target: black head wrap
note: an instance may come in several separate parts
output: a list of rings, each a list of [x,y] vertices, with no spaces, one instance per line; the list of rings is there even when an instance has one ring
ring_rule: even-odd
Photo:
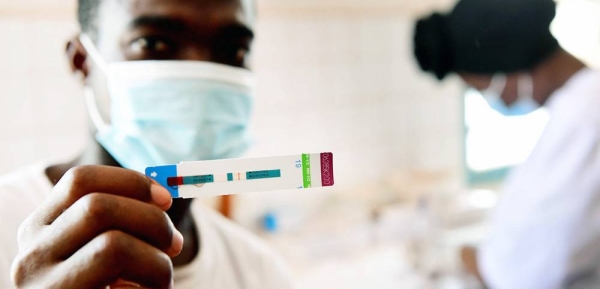
[[[415,28],[414,43],[415,55],[421,68],[425,71],[433,73],[438,79],[442,79],[451,72],[463,72],[479,74],[493,74],[499,72],[509,73],[519,71],[528,70],[534,67],[559,49],[559,44],[550,32],[550,24],[555,16],[556,6],[553,0],[460,0],[452,12],[446,15],[435,13],[428,17],[418,20]]]

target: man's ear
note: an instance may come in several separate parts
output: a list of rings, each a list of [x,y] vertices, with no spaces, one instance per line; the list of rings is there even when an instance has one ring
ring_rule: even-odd
[[[70,67],[73,74],[78,75],[82,75],[85,80],[88,76],[89,72],[89,68],[87,60],[87,52],[81,43],[78,36],[75,36],[68,41],[66,46],[65,53]]]

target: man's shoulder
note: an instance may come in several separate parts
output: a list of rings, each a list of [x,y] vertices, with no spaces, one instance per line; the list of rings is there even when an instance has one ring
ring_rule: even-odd
[[[0,176],[0,198],[17,197],[31,197],[31,195],[36,195],[45,196],[51,188],[51,184],[45,175],[45,171],[46,165],[42,163],[31,165],[17,170],[2,176]]]
[[[14,223],[20,221],[30,214],[41,204],[52,188],[52,186],[49,181],[45,176],[45,165],[40,163],[26,167],[0,177],[0,218],[5,223],[10,222]]]
[[[45,168],[44,164],[38,164],[29,166],[0,177],[0,222],[2,229],[2,233],[0,236],[0,287],[7,286],[9,282],[6,278],[9,274],[11,262],[18,252],[17,239],[17,232],[20,225],[43,201],[45,197],[51,189],[50,181],[46,180],[44,172]]]
[[[226,242],[228,246],[231,246],[234,251],[238,250],[244,253],[262,255],[265,253],[271,252],[270,248],[259,237],[210,208],[202,205],[198,206],[196,203],[194,206],[195,216],[199,222],[200,228],[204,225],[210,225],[210,230],[214,232],[222,241]]]
[[[236,262],[225,266],[233,268],[237,267],[243,269],[238,272],[243,275],[237,277],[252,285],[255,281],[260,280],[259,284],[265,284],[264,288],[291,288],[291,275],[289,269],[283,260],[265,241],[239,225],[227,219],[217,212],[211,209],[201,205],[194,204],[194,214],[200,230],[202,248],[212,251],[210,253],[205,251],[204,256],[214,260],[215,257],[224,262]],[[250,286],[248,288],[260,288]],[[219,256],[212,254],[219,254]]]

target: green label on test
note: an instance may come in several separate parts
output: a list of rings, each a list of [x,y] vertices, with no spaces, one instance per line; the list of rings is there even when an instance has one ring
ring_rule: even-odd
[[[304,188],[311,188],[312,184],[311,177],[311,169],[310,154],[303,154],[302,156],[302,160],[303,180],[303,184]]]

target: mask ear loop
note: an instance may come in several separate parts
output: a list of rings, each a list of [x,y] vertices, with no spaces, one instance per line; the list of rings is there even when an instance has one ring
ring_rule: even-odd
[[[102,133],[108,130],[110,126],[104,121],[101,115],[97,104],[95,95],[92,88],[88,86],[84,86],[84,94],[87,108],[92,122],[98,131]]]
[[[80,34],[79,39],[87,54],[100,69],[106,75],[108,71],[108,65],[100,55],[100,54],[92,40],[85,34]]]
[[[491,95],[493,96],[494,100],[498,99],[503,101],[504,103],[504,100],[502,100],[502,93],[504,93],[504,89],[506,88],[506,74],[500,73],[498,73],[493,75],[491,80],[490,81],[490,85],[485,89],[481,91],[480,90],[481,95],[487,98]]]
[[[89,114],[92,122],[98,131],[99,132],[104,132],[109,130],[109,126],[103,119],[100,113],[96,99],[95,94],[93,90],[90,86],[86,85],[84,88],[84,95]],[[99,53],[91,39],[85,34],[81,34],[79,38],[81,43],[86,51],[88,55],[92,60],[105,75],[108,76],[108,66],[105,61],[101,58]]]
[[[485,91],[491,91],[498,95],[499,98],[502,98],[502,95],[506,87],[507,80],[507,76],[504,74],[496,74],[492,76],[490,83],[488,87]]]
[[[533,97],[534,91],[534,85],[532,77],[529,73],[525,73],[527,74],[521,74],[518,79],[518,88],[517,86],[519,100],[529,100],[533,101],[537,103]]]

